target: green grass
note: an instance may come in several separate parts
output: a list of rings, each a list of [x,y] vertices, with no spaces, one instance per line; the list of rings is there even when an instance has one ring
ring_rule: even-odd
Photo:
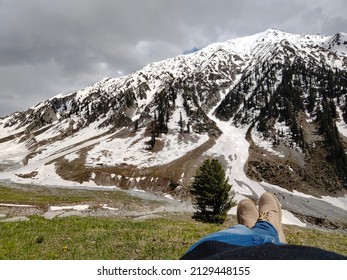
[[[187,215],[167,214],[167,217],[138,221],[130,219],[110,217],[106,218],[94,217],[76,217],[56,218],[48,220],[38,216],[31,216],[29,221],[0,223],[0,259],[20,260],[25,259],[67,259],[71,260],[84,259],[177,259],[184,254],[185,250],[202,236],[225,227],[227,225],[214,225],[199,223],[189,219]],[[314,246],[347,255],[347,235],[345,234],[300,228],[292,226],[285,226],[285,231],[289,244],[298,244]]]
[[[192,243],[207,232],[217,230],[218,226],[175,220],[164,218],[142,221],[137,221],[129,219],[116,218],[78,217],[56,218],[50,221],[38,216],[32,216],[29,221],[0,223],[0,232],[1,236],[0,247],[0,259],[116,259],[178,259],[188,247]]]
[[[180,258],[188,247],[204,235],[235,224],[235,217],[229,216],[224,225],[205,224],[194,221],[189,213],[162,213],[160,218],[141,220],[117,217],[75,217],[55,218],[49,221],[40,216],[29,216],[29,221],[11,222],[0,222],[0,259],[22,260],[39,259],[66,259],[70,260],[97,259],[163,259],[168,260]],[[0,187],[0,203],[13,203],[30,204],[45,207],[50,204],[99,203],[107,203],[111,206],[121,204],[131,207],[141,206],[158,208],[158,202],[142,200],[119,191],[102,191],[59,189],[29,186],[22,186],[18,188]],[[284,231],[288,244],[293,244],[313,246],[335,252],[347,256],[347,234],[336,231],[326,231],[289,226],[284,226]]]
[[[295,226],[285,226],[284,231],[288,244],[304,245],[316,247],[323,249],[341,254],[347,256],[347,234],[337,231],[331,231],[333,230],[326,231],[315,229],[308,229]]]
[[[0,186],[0,203],[28,204],[43,207],[52,204],[70,204],[87,203],[96,204],[105,203],[112,204],[118,202],[136,205],[137,204],[146,205],[159,206],[159,202],[146,200],[146,201],[128,194],[122,191],[114,190],[97,190],[79,189],[57,188],[53,188],[38,186],[25,186],[23,185],[18,188],[12,187]]]

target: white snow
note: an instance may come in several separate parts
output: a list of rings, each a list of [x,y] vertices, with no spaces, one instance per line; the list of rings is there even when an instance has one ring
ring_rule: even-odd
[[[347,124],[344,122],[342,114],[342,109],[341,111],[340,107],[336,106],[337,110],[337,112],[339,116],[338,120],[336,122],[337,127],[339,132],[346,137],[347,137]]]
[[[145,193],[145,191],[137,188],[138,187],[134,187],[132,190],[132,191]]]
[[[273,144],[270,140],[265,138],[263,134],[259,132],[255,129],[252,129],[251,134],[252,139],[256,145],[264,149],[270,153],[279,157],[284,157],[284,155],[279,152],[275,151],[273,148]]]
[[[64,158],[70,162],[74,160],[79,158],[79,155],[76,153],[72,153],[65,155],[65,156]]]
[[[178,93],[176,103],[176,108],[168,124],[170,129],[168,134],[163,134],[156,139],[164,144],[162,149],[154,153],[148,149],[148,137],[145,137],[145,128],[139,128],[134,137],[116,138],[117,131],[111,135],[106,133],[110,128],[98,129],[99,126],[107,116],[102,117],[87,127],[68,137],[59,140],[55,139],[74,122],[73,128],[77,129],[79,122],[84,121],[82,116],[73,116],[69,119],[55,124],[43,133],[36,135],[30,135],[30,141],[24,141],[20,137],[0,143],[0,162],[20,163],[28,154],[33,144],[42,141],[46,143],[36,150],[34,156],[28,159],[28,164],[11,170],[0,172],[0,180],[9,180],[19,183],[52,186],[87,187],[98,187],[94,181],[96,174],[92,173],[90,181],[82,184],[63,180],[56,172],[56,165],[52,162],[62,157],[70,162],[79,158],[81,149],[88,148],[86,155],[86,165],[91,168],[99,164],[112,166],[122,164],[135,165],[141,168],[165,164],[181,157],[209,140],[209,136],[192,133],[187,137],[178,133],[179,128],[180,113],[184,121],[188,118],[184,109],[182,96]],[[75,101],[81,102],[93,92],[97,92],[100,88],[107,93],[115,95],[115,90],[127,85],[129,89],[136,91],[141,83],[147,81],[150,90],[146,92],[146,98],[137,100],[137,110],[129,117],[134,120],[138,119],[143,108],[152,102],[156,92],[165,90],[163,82],[171,75],[177,79],[186,77],[183,70],[201,72],[210,65],[217,73],[219,60],[223,62],[228,56],[223,56],[228,53],[237,54],[240,58],[234,61],[240,71],[251,65],[256,65],[260,59],[266,60],[271,58],[271,44],[278,45],[283,40],[305,52],[308,57],[317,55],[312,50],[312,46],[327,48],[333,37],[313,35],[289,34],[276,30],[271,29],[262,33],[211,45],[197,52],[150,64],[134,74],[114,79],[106,78],[76,93]],[[248,158],[249,144],[245,138],[249,126],[237,127],[231,125],[232,121],[228,122],[219,121],[212,114],[208,115],[224,133],[216,140],[216,144],[205,154],[210,156],[223,157],[227,175],[238,200],[253,194],[259,196],[269,187],[285,192],[289,192],[279,187],[262,182],[256,182],[249,179],[244,172],[244,166]],[[4,127],[12,118],[0,119],[0,138],[24,132],[27,127]],[[257,145],[278,156],[284,156],[274,150],[271,142],[252,130],[251,136]],[[336,198],[324,197],[320,199],[345,210],[347,209],[347,197]],[[330,66],[346,69],[342,62],[342,56],[335,60],[326,53],[322,54]],[[305,225],[288,212],[283,210],[283,222],[289,224]],[[341,119],[337,123],[339,131],[347,137],[347,126],[342,119],[341,110],[337,107]],[[289,128],[283,123],[276,123],[274,127],[285,135],[289,135]],[[221,101],[225,95],[242,76],[238,74],[228,89],[221,89]],[[338,56],[344,51],[342,47],[334,46]],[[306,197],[307,195],[293,191],[293,195]],[[112,174],[111,178],[122,179],[120,175]],[[31,174],[30,178],[24,178],[17,176]],[[141,178],[127,178],[139,182]],[[43,102],[34,109],[38,109],[44,106]],[[134,187],[134,192],[145,192]],[[152,178],[151,182],[156,182],[159,178]],[[89,111],[94,106],[90,102]],[[115,186],[104,188],[117,188]],[[108,206],[103,206],[111,210]]]
[[[0,157],[0,161],[3,162],[5,161],[18,162],[22,161],[28,151],[25,142],[19,143],[17,139],[15,140],[9,141],[1,143],[0,144],[0,152],[1,150]]]
[[[4,203],[0,203],[0,206],[5,207],[12,207],[27,208],[33,208],[36,207],[32,205],[18,204],[12,204]]]
[[[327,202],[335,206],[345,210],[347,209],[347,195],[343,196],[345,197],[332,198],[334,197],[327,196],[323,196],[322,199],[322,200]]]
[[[102,206],[101,204],[102,208],[113,211],[118,211],[119,209],[120,208],[116,208],[108,206],[108,204],[102,204]]]
[[[223,155],[227,161],[226,174],[229,178],[229,182],[235,187],[237,192],[241,194],[250,194],[252,189],[259,197],[265,190],[257,183],[247,178],[244,171],[244,166],[248,158],[248,154],[249,144],[245,137],[246,133],[250,126],[236,127],[232,125],[228,122],[224,122],[219,120],[210,114],[209,117],[214,120],[223,133],[217,140],[216,143],[206,154],[212,156],[217,156]]]
[[[73,205],[71,206],[50,206],[49,210],[50,209],[52,211],[57,211],[68,210],[83,211],[87,210],[89,207],[89,205]]]
[[[109,165],[115,165],[124,164],[135,165],[139,167],[147,167],[165,164],[181,157],[190,151],[198,147],[207,141],[209,136],[205,135],[201,136],[193,133],[189,134],[193,140],[186,141],[182,139],[180,134],[170,132],[167,134],[162,134],[162,136],[157,138],[157,141],[164,141],[164,147],[159,151],[154,153],[148,149],[149,145],[147,143],[149,138],[144,136],[146,128],[142,128],[137,132],[136,136],[125,138],[116,138],[105,141],[101,141],[97,144],[88,153],[86,163],[89,166],[95,166],[96,164]]]
[[[169,194],[164,194],[164,197],[168,199],[173,199],[171,200],[175,199]]]
[[[245,137],[246,133],[249,128],[249,125],[237,128],[237,127],[231,125],[231,122],[224,122],[219,120],[210,113],[209,117],[212,118],[223,132],[220,138],[218,138],[215,145],[210,150],[205,153],[208,155],[218,157],[222,154],[227,161],[226,174],[229,178],[229,182],[233,186],[233,190],[236,192],[235,199],[239,201],[254,192],[259,198],[265,191],[264,186],[279,190],[282,192],[290,193],[297,196],[308,197],[307,195],[296,191],[291,192],[278,186],[263,182],[258,183],[248,178],[243,170],[248,157],[249,144]],[[346,210],[347,208],[347,197],[341,198],[326,197],[320,198],[316,198]],[[283,224],[292,224],[300,226],[306,226],[302,222],[291,213],[284,210],[282,220]],[[230,210],[230,213],[236,213],[236,208]],[[212,113],[215,110],[211,110]]]
[[[307,224],[302,222],[297,218],[290,212],[286,210],[282,209],[282,223],[284,224],[291,225],[295,225],[303,227],[307,226],[305,225]]]

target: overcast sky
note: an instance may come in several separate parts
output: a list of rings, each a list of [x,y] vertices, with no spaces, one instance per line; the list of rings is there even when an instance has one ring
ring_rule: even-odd
[[[22,111],[60,93],[67,93],[80,89],[105,77],[117,77],[140,69],[149,63],[176,56],[195,48],[200,48],[212,43],[249,35],[264,31],[269,28],[276,28],[286,32],[332,35],[338,32],[347,32],[347,0],[341,0],[213,0],[52,0],[0,0],[0,116],[4,116],[16,111]]]

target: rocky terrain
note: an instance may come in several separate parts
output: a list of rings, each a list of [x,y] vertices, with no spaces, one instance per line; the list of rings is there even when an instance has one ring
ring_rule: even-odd
[[[206,157],[217,157],[223,164],[238,199],[245,196],[256,198],[267,189],[276,190],[285,210],[304,221],[309,217],[317,222],[347,225],[347,158],[346,153],[347,121],[347,35],[341,32],[331,36],[286,33],[272,29],[255,35],[213,44],[192,54],[184,55],[151,64],[136,72],[120,78],[106,78],[79,91],[62,96],[56,96],[22,112],[16,112],[0,119],[0,180],[18,184],[79,187],[112,187],[127,190],[137,189],[161,195],[169,195],[177,200],[190,201],[188,188],[198,166]],[[311,208],[304,204],[303,197],[315,203]]]

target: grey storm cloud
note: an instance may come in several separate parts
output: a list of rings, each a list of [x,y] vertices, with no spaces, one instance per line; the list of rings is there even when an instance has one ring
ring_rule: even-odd
[[[293,1],[271,0],[255,1],[217,0],[211,1],[205,0],[68,0],[0,0],[0,117],[18,110],[23,110],[62,92],[66,93],[80,89],[107,76],[115,77],[133,72],[140,69],[149,63],[178,55],[195,48],[201,48],[211,43],[254,34],[273,27],[288,32],[332,35],[338,32],[346,32],[347,20],[347,2],[343,0],[323,0]]]

